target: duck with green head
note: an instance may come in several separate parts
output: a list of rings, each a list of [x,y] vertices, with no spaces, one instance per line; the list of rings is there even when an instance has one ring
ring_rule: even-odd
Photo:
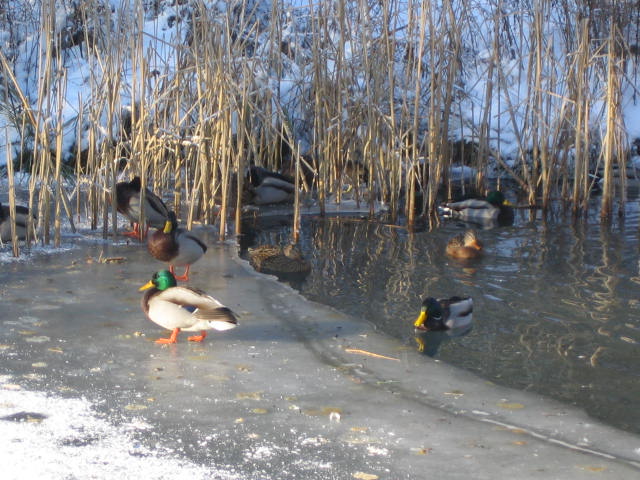
[[[211,329],[219,331],[229,330],[237,326],[237,318],[232,311],[217,300],[200,290],[185,286],[178,286],[174,275],[169,270],[163,270],[155,273],[150,281],[138,289],[145,292],[141,302],[142,309],[149,320],[163,327],[172,331],[170,338],[161,338],[155,341],[162,344],[177,343],[177,338],[180,331],[200,331],[200,335],[187,337],[189,341],[200,342],[207,336],[206,331]]]
[[[476,199],[469,199],[457,202],[447,203],[439,209],[444,215],[459,220],[483,224],[490,222],[495,222],[504,225],[513,223],[514,214],[513,209],[513,204],[506,199],[501,191],[492,191],[487,194],[486,200]]]
[[[421,311],[418,317],[414,322],[415,329],[419,331],[434,331],[458,329],[467,327],[472,323],[473,301],[471,297],[455,297],[436,299],[432,297],[428,297],[423,300],[421,307]]]
[[[149,253],[155,258],[169,264],[169,271],[175,274],[175,266],[184,266],[185,270],[184,274],[176,277],[177,280],[184,281],[189,281],[189,276],[190,266],[204,255],[207,250],[206,244],[195,234],[178,226],[175,212],[169,212],[163,228],[158,230],[148,237],[147,245]]]

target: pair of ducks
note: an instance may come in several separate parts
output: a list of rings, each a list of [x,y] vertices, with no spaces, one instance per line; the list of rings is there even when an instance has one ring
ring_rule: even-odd
[[[152,227],[157,229],[152,235],[148,236],[147,243],[149,253],[155,258],[169,265],[169,271],[175,275],[175,266],[185,267],[184,274],[175,278],[181,281],[188,281],[190,266],[206,253],[207,247],[203,241],[191,232],[179,227],[176,216],[174,211],[170,211],[162,200],[149,189],[145,189],[144,202],[143,206],[145,219],[147,224],[143,233],[138,223],[141,210],[141,182],[140,177],[136,176],[129,182],[121,182],[116,185],[116,197],[117,211],[126,217],[133,225],[133,230],[129,232],[124,232],[123,235],[139,239],[147,237],[148,230]]]
[[[430,331],[453,330],[467,328],[472,322],[473,301],[471,297],[455,297],[437,299],[430,297],[423,300],[420,314],[414,323],[414,328],[418,331]],[[482,245],[474,229],[468,229],[463,234],[457,235],[450,240],[446,247],[446,254],[454,258],[465,260],[478,258],[482,253]]]
[[[223,331],[236,327],[238,322],[237,317],[230,309],[214,298],[203,291],[189,286],[178,286],[177,281],[188,281],[190,266],[204,255],[207,250],[206,244],[194,234],[178,226],[175,212],[169,211],[163,201],[151,191],[146,188],[143,205],[147,225],[143,234],[138,223],[141,206],[141,182],[139,176],[128,182],[121,182],[116,185],[117,211],[127,217],[134,225],[133,231],[124,234],[139,239],[144,238],[150,226],[157,229],[147,240],[148,251],[155,258],[169,264],[169,269],[155,272],[150,281],[138,289],[145,292],[141,301],[142,309],[148,319],[172,332],[169,338],[158,338],[155,343],[166,344],[177,343],[178,334],[182,331],[200,331],[199,335],[188,336],[188,341],[201,342],[206,338],[208,329]],[[175,276],[175,266],[185,266],[185,273],[180,276]]]

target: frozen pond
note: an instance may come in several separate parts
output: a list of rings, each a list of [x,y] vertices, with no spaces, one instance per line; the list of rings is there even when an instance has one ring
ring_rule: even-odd
[[[313,263],[313,270],[304,282],[293,284],[304,296],[368,321],[383,331],[417,348],[412,326],[423,296],[471,295],[474,300],[474,326],[467,335],[452,338],[444,333],[429,333],[421,336],[425,354],[472,371],[499,384],[541,393],[583,408],[592,416],[629,431],[640,432],[640,335],[638,198],[636,193],[628,202],[624,222],[615,220],[611,226],[601,226],[596,209],[589,213],[589,221],[571,222],[571,216],[557,211],[546,220],[529,218],[529,211],[519,211],[513,226],[478,231],[485,246],[485,256],[478,261],[463,263],[444,256],[446,241],[466,228],[462,222],[447,221],[433,231],[423,230],[410,235],[406,230],[355,218],[304,218],[301,244],[305,254]],[[291,231],[283,217],[247,222],[248,234],[245,245],[286,241]]]

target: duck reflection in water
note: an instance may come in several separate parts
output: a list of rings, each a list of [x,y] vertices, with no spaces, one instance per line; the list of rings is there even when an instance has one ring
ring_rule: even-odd
[[[472,324],[469,324],[463,327],[450,330],[440,331],[430,331],[424,332],[420,331],[416,331],[414,338],[419,352],[431,357],[435,357],[438,353],[441,345],[456,338],[465,336],[472,331]]]

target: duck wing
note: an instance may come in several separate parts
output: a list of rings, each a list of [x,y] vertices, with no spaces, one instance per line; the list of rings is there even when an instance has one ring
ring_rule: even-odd
[[[460,328],[468,325],[472,322],[473,302],[472,297],[456,297],[458,296],[447,299],[440,299],[439,301],[445,310],[445,324],[449,329]]]
[[[279,189],[284,191],[288,193],[294,193],[295,189],[295,184],[283,179],[275,177],[267,177],[258,185],[261,187],[271,187]]]
[[[202,254],[206,252],[208,248],[206,244],[196,235],[190,231],[186,230],[182,228],[178,228],[175,232],[175,237],[178,244],[182,244],[188,241],[195,242],[198,248],[202,250]]]
[[[252,165],[249,169],[248,173],[249,181],[255,188],[270,178],[273,179],[277,179],[290,184],[295,184],[294,180],[290,177],[286,175],[276,172],[265,169],[265,168]]]
[[[446,204],[446,207],[456,210],[473,209],[473,210],[480,209],[487,209],[494,208],[491,204],[484,200],[476,199],[467,199],[467,200],[456,202]]]
[[[145,213],[148,223],[157,228],[162,228],[169,214],[169,211],[166,205],[159,197],[149,190],[144,191],[147,204],[145,207]]]
[[[224,330],[232,328],[238,323],[237,319],[232,310],[225,306],[217,300],[199,289],[183,286],[176,286],[161,292],[160,296],[162,300],[174,303],[190,311],[196,319],[210,323],[211,328],[218,330]]]

